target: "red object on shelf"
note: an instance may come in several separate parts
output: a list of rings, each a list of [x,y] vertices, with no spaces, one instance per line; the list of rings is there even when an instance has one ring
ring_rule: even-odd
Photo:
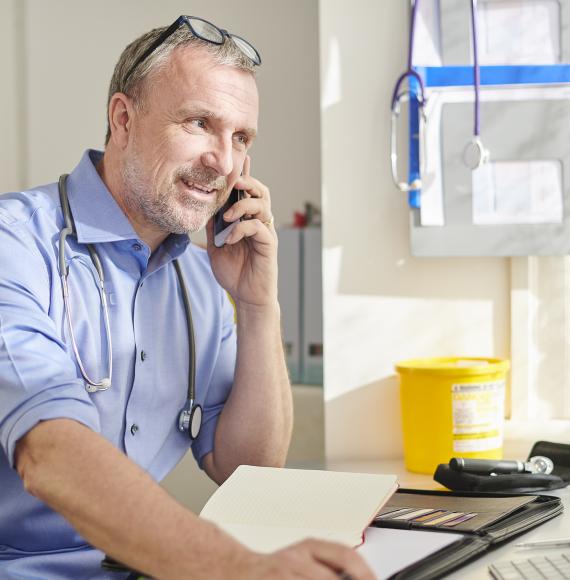
[[[298,228],[302,228],[306,227],[307,223],[306,215],[303,213],[296,211],[294,213],[293,227]]]

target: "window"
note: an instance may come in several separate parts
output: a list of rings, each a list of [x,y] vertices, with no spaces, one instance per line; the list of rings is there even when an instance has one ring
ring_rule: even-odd
[[[512,366],[510,391],[507,396],[506,449],[519,443],[523,457],[528,451],[530,443],[542,439],[564,442],[570,439],[570,257],[523,257],[511,259],[511,356]],[[526,452],[521,449],[524,443]]]

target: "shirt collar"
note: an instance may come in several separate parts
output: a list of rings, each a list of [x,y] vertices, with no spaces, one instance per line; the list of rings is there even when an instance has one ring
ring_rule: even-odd
[[[67,182],[68,197],[76,229],[78,243],[91,243],[112,242],[122,240],[139,238],[128,219],[120,208],[97,172],[95,165],[102,159],[103,152],[88,149],[83,155],[79,163],[71,173]]]
[[[190,237],[186,234],[170,234],[163,243],[162,246],[169,255],[174,259],[180,256],[186,249],[190,242]]]
[[[139,238],[132,225],[104,183],[97,171],[96,166],[103,157],[103,152],[94,150],[86,150],[79,163],[69,176],[67,186],[69,202],[76,229],[78,243],[90,243],[113,242]],[[173,259],[177,257],[185,250],[189,243],[189,237],[185,234],[171,234],[162,245]]]

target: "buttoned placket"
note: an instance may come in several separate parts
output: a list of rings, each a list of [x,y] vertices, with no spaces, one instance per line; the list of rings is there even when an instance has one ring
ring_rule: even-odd
[[[141,344],[145,337],[137,336],[137,318],[145,281],[148,276],[147,269],[150,255],[150,251],[146,245],[138,239],[124,246],[128,251],[139,264],[141,275],[135,294],[133,308],[133,327],[135,335],[135,346],[137,353],[131,395],[125,411],[126,415],[127,432],[125,438],[125,448],[129,456],[136,460],[138,448],[144,447],[144,431],[141,427],[137,415],[138,390],[137,386],[144,382],[145,370],[143,366],[148,356],[148,352],[142,349]]]
[[[149,328],[149,316],[155,316],[157,287],[166,292],[173,284],[178,293],[178,281],[171,262],[182,253],[188,244],[175,239],[166,241],[150,258],[149,247],[139,240],[130,240],[130,244],[124,246],[125,252],[131,254],[139,263],[141,276],[135,290],[132,308],[132,317],[135,351],[135,361],[133,381],[125,412],[125,431],[124,444],[127,455],[140,464],[148,457],[148,451],[152,444],[148,439],[155,430],[155,426],[144,424],[152,418],[149,414],[148,397],[154,390],[157,372],[163,361],[157,360],[152,351],[153,338],[152,327]],[[172,425],[176,420],[175,412],[172,414]]]

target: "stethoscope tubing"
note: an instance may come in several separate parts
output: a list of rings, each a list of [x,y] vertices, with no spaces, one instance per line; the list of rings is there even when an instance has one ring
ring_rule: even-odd
[[[478,53],[478,47],[477,0],[471,0],[470,6],[471,12],[472,34],[472,38],[473,60],[474,64],[473,69],[474,78],[473,82],[474,92],[474,125],[473,134],[476,138],[480,136],[480,71]]]
[[[68,282],[69,268],[65,260],[65,248],[67,237],[71,235],[75,236],[75,230],[67,194],[67,175],[61,175],[59,182],[60,198],[65,226],[60,232],[59,239],[59,263],[64,309],[73,349],[81,373],[86,383],[86,390],[91,393],[108,390],[112,383],[112,340],[108,307],[104,282],[104,275],[100,260],[96,251],[91,244],[87,244],[90,255],[98,274],[97,286],[100,297],[104,321],[107,349],[107,376],[99,381],[91,378],[86,369],[81,357],[77,343],[72,322],[72,308]]]
[[[392,180],[397,188],[403,192],[419,191],[422,187],[421,176],[425,171],[426,164],[425,125],[426,121],[425,106],[425,92],[423,80],[413,67],[413,56],[416,19],[420,0],[412,1],[412,9],[408,42],[407,69],[398,77],[393,90],[391,100],[391,121],[390,144],[390,153]],[[419,177],[412,181],[400,179],[398,172],[397,124],[401,109],[400,104],[413,98],[417,99],[420,116],[419,127],[419,136],[420,160]],[[403,83],[413,77],[418,85],[416,93],[409,90],[402,90]]]
[[[174,265],[179,283],[182,293],[183,304],[187,322],[187,329],[190,361],[192,361],[192,367],[194,370],[194,361],[196,360],[195,343],[195,338],[193,328],[193,322],[190,302],[187,289],[178,260],[174,260]],[[195,371],[188,374],[188,399],[190,403],[190,407],[194,406],[196,398],[195,387]]]

